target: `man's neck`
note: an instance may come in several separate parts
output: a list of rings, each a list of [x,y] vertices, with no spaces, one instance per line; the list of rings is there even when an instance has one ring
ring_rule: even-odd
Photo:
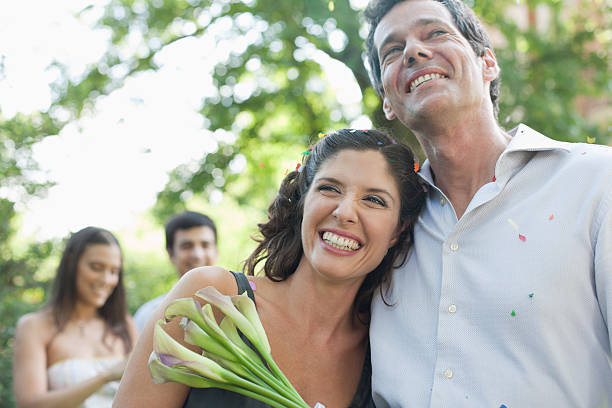
[[[492,118],[487,121],[474,121],[466,120],[460,123],[430,129],[426,132],[418,132],[417,136],[430,162],[436,186],[441,189],[451,202],[456,213],[457,219],[461,218],[475,194],[483,185],[493,181],[496,162],[510,141],[510,137],[500,128]]]

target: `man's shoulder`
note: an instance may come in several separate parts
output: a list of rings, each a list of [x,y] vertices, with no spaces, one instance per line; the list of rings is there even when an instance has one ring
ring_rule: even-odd
[[[163,300],[167,294],[168,293],[164,293],[146,302],[139,307],[136,312],[134,316],[137,317],[141,314],[146,313],[150,313],[151,310],[156,308]]]

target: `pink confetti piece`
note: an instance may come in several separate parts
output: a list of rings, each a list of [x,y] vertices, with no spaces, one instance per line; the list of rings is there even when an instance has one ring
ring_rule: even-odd
[[[586,152],[582,152],[581,155],[586,155]]]
[[[526,237],[524,235],[520,234],[518,235],[520,240],[524,242],[526,241]]]
[[[511,219],[507,219],[508,222],[518,234],[518,238],[522,241],[525,242],[526,240],[526,236],[521,234],[517,223]]]
[[[548,220],[553,220],[554,218],[554,214],[551,214],[548,218]]]
[[[253,291],[254,289],[254,292],[257,288],[256,289],[256,285],[253,281],[249,281],[249,284]]]

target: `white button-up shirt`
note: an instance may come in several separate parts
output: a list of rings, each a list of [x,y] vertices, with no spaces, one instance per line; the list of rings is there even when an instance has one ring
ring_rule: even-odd
[[[419,173],[430,184],[426,205],[415,227],[415,245],[406,264],[394,271],[392,288],[386,297],[389,307],[378,296],[374,298],[370,333],[373,371],[373,393],[377,407],[449,407],[528,408],[532,407],[581,408],[612,406],[611,330],[612,320],[612,148],[596,145],[556,142],[523,125],[510,132],[513,139],[497,161],[494,181],[483,186],[474,196],[462,218],[458,221],[450,201],[434,185],[428,161]]]

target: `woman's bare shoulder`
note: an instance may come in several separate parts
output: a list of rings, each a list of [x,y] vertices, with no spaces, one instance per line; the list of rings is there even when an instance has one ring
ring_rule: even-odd
[[[209,286],[214,286],[220,292],[226,295],[233,295],[237,294],[237,285],[236,280],[232,273],[222,267],[214,266],[205,266],[196,268],[188,272],[181,278],[172,291],[172,296],[191,296],[200,289]]]
[[[36,337],[44,342],[55,334],[57,330],[52,313],[47,308],[25,314],[19,318],[16,328],[18,337],[20,335],[30,336],[32,334],[36,334]]]

